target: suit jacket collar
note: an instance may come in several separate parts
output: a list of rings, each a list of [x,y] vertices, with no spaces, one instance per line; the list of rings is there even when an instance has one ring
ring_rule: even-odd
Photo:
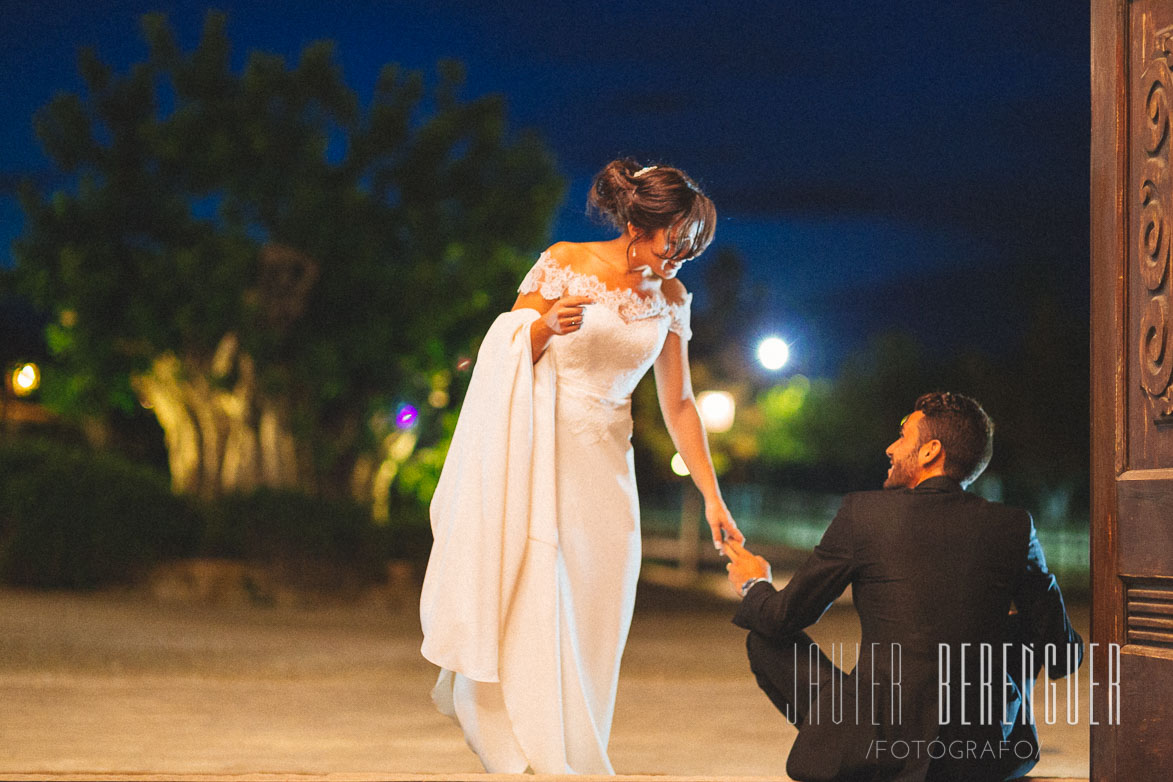
[[[919,492],[959,492],[963,490],[959,482],[948,476],[941,475],[930,478],[923,481],[915,487],[912,491]]]

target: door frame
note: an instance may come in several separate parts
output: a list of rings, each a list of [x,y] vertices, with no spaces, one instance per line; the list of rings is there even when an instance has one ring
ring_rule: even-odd
[[[1124,642],[1124,592],[1117,571],[1118,553],[1117,478],[1126,469],[1127,437],[1126,402],[1128,317],[1125,292],[1128,252],[1128,200],[1124,191],[1129,171],[1127,114],[1129,90],[1129,0],[1092,0],[1090,19],[1091,114],[1090,189],[1091,370],[1090,387],[1091,487],[1090,558],[1092,602],[1090,639],[1101,649]],[[1094,782],[1110,782],[1116,780],[1118,727],[1104,722],[1091,726],[1090,779]],[[1108,681],[1107,655],[1095,655],[1092,675],[1099,681]],[[1099,714],[1107,714],[1107,693],[1093,691],[1093,708]]]

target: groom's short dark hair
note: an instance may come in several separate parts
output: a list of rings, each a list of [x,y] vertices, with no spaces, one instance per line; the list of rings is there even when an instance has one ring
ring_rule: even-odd
[[[992,456],[994,425],[990,418],[977,401],[965,395],[946,392],[931,392],[918,397],[915,409],[925,414],[919,425],[920,443],[935,439],[940,441],[945,454],[945,474],[965,486],[977,479],[985,469]]]

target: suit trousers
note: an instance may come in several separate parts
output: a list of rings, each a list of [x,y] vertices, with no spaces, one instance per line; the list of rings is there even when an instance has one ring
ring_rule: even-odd
[[[826,655],[806,632],[800,632],[781,640],[774,640],[751,630],[747,637],[747,652],[751,669],[759,686],[778,710],[796,727],[801,728],[819,707],[818,691],[829,686],[834,676],[842,680],[843,673]]]

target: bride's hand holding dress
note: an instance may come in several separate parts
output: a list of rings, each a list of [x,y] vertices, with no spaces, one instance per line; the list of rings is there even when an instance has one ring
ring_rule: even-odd
[[[589,296],[571,296],[560,298],[551,304],[542,299],[540,294],[521,295],[513,309],[526,308],[533,309],[541,314],[540,318],[531,325],[531,351],[534,363],[536,363],[551,339],[555,336],[571,334],[580,329],[583,321],[585,306],[595,301]]]

